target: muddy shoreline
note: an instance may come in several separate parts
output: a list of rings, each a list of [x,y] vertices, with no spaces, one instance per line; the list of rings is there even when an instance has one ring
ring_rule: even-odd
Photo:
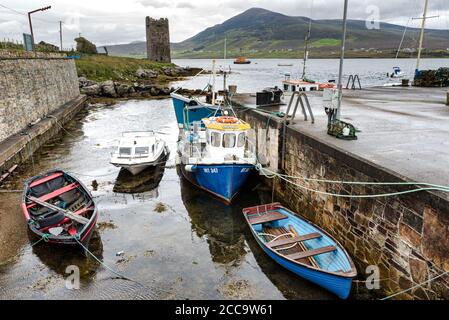
[[[1,246],[0,255],[0,265],[4,264],[15,257],[19,252],[22,247],[28,243],[27,230],[24,218],[20,209],[21,193],[0,193],[0,248]]]

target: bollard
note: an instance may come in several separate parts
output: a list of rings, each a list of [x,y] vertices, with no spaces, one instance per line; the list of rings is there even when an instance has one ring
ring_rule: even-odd
[[[447,92],[447,98],[446,105],[448,105],[449,107],[449,92]]]

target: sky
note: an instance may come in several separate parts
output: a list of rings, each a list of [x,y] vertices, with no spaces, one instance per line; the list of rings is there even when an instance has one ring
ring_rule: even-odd
[[[0,39],[8,38],[21,41],[23,33],[30,33],[26,12],[51,5],[51,9],[33,14],[33,26],[36,42],[43,41],[59,45],[59,21],[63,21],[63,47],[69,49],[74,45],[74,38],[80,34],[99,46],[132,42],[145,40],[145,15],[156,18],[167,17],[170,22],[171,42],[180,42],[211,26],[218,24],[252,7],[259,7],[292,16],[310,16],[314,19],[332,19],[341,18],[343,13],[343,0],[173,0],[47,0],[0,0]],[[349,0],[349,18],[365,20],[377,12],[380,21],[404,25],[409,24],[409,18],[423,16],[424,0]],[[428,15],[440,17],[428,20],[427,28],[449,29],[449,0],[430,0]],[[414,20],[408,25],[419,28],[420,20]]]

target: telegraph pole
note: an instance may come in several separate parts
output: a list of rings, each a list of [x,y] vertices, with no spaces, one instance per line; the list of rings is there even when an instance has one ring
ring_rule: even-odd
[[[339,70],[338,85],[338,106],[336,119],[340,120],[341,110],[342,95],[343,83],[342,84],[343,78],[343,71],[345,52],[346,35],[347,29],[347,22],[348,4],[348,0],[345,0],[344,5],[343,25],[343,29],[341,53]]]
[[[31,14],[41,11],[45,11],[50,9],[51,7],[52,6],[48,6],[43,8],[38,9],[28,12],[28,17],[30,29],[32,40],[33,47],[33,51],[35,51],[35,43],[33,29],[32,25]]]
[[[60,51],[63,51],[63,44],[62,29],[62,23],[64,22],[60,21],[59,20],[60,32]]]

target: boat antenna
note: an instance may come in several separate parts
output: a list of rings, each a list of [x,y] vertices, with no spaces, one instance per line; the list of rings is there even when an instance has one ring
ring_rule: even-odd
[[[305,80],[306,70],[306,66],[308,58],[309,53],[308,51],[308,47],[309,41],[311,37],[312,20],[313,4],[314,4],[313,0],[312,0],[311,5],[309,18],[309,22],[308,29],[307,33],[305,37],[305,46],[304,55],[303,68],[302,75],[301,79]]]
[[[338,85],[338,100],[336,120],[340,120],[341,112],[342,93],[343,83],[342,85],[343,77],[343,69],[344,65],[345,49],[346,40],[347,24],[348,2],[348,0],[344,0],[344,5],[343,24],[341,54],[339,70]]]
[[[410,18],[409,18],[407,23],[404,29],[404,30],[397,53],[395,59],[396,61],[399,57],[400,53],[402,49],[402,47],[405,37],[407,31],[410,23],[412,19]]]
[[[427,16],[428,4],[429,0],[425,0],[423,17],[421,18],[413,18],[413,20],[422,20],[421,31],[420,35],[418,52],[417,63],[415,73],[418,73],[420,68],[420,64],[423,44],[426,20],[428,19],[440,17],[438,16],[433,16],[429,17]]]

